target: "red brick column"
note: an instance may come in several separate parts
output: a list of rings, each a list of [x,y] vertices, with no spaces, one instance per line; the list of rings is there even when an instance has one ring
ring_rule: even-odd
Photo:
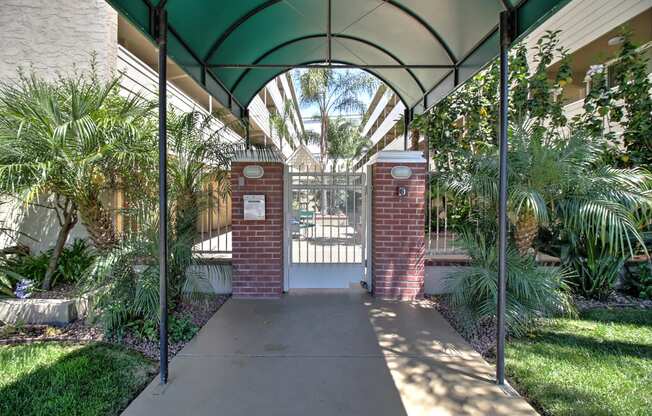
[[[232,259],[233,271],[232,284],[234,297],[258,297],[262,298],[279,297],[283,291],[283,211],[284,167],[283,163],[241,162],[232,162],[231,180],[232,192]],[[244,220],[244,195],[265,195],[265,220]],[[245,178],[243,174],[244,167],[250,165],[258,165],[264,168],[264,177],[257,179]]]
[[[387,151],[378,153],[371,165],[372,178],[372,288],[375,296],[388,299],[412,300],[423,297],[425,267],[425,204],[426,164],[421,152],[416,151],[406,152]],[[409,166],[412,170],[412,176],[407,179],[394,179],[390,173],[394,166]],[[399,187],[404,187],[407,192],[405,196],[399,196]]]

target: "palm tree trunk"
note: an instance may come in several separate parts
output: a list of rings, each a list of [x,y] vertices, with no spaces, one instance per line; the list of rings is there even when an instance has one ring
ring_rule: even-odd
[[[101,251],[106,251],[112,249],[117,244],[117,240],[111,214],[104,206],[98,197],[94,197],[79,206],[79,210],[82,223],[85,227],[95,248]]]
[[[71,231],[77,223],[76,207],[71,203],[67,202],[64,207],[62,214],[61,227],[58,234],[56,242],[49,260],[45,275],[42,284],[42,290],[50,290],[53,282],[53,278],[59,263],[59,259],[62,253],[69,235]]]
[[[538,221],[532,212],[528,212],[520,215],[516,223],[515,236],[515,243],[519,254],[525,256],[532,249],[534,240],[535,240],[538,234]]]

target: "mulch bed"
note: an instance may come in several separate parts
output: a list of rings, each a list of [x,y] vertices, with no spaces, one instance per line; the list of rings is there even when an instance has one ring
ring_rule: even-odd
[[[652,308],[652,300],[646,300],[627,295],[619,292],[613,292],[606,301],[600,301],[591,299],[587,299],[580,296],[577,296],[574,300],[576,306],[579,311],[601,308]]]
[[[33,290],[30,295],[29,299],[68,299],[76,297],[78,293],[75,285],[71,284],[64,283],[57,286],[47,291]]]
[[[180,305],[178,311],[173,312],[176,315],[190,316],[192,322],[199,327],[203,327],[214,314],[227,300],[229,296],[220,295],[195,303],[188,303]],[[158,341],[150,341],[136,336],[132,332],[128,332],[120,339],[111,340],[129,348],[140,352],[151,359],[159,360],[159,345]],[[170,342],[168,346],[168,358],[170,359],[176,355],[188,342],[178,342],[174,343]]]
[[[463,327],[454,309],[448,303],[444,296],[428,296],[428,299],[432,302],[434,307],[465,340],[478,352],[487,359],[492,359],[495,355],[496,324],[493,319],[483,321],[476,324],[470,333]]]
[[[150,341],[137,337],[129,331],[121,338],[106,338],[101,328],[87,324],[83,321],[76,321],[61,327],[56,327],[45,325],[3,325],[0,321],[0,345],[52,341],[84,343],[94,341],[103,341],[118,344],[139,352],[152,359],[159,360],[159,346],[158,341]],[[221,295],[215,295],[198,302],[181,304],[173,314],[189,316],[192,322],[199,327],[203,327],[214,314],[227,300],[229,296]],[[169,343],[168,358],[172,358],[188,343],[186,342]]]

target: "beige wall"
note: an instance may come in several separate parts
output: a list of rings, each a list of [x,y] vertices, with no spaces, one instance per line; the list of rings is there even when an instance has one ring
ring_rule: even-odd
[[[93,52],[97,53],[98,70],[103,77],[115,69],[117,49],[117,13],[103,0],[0,0],[0,79],[15,78],[17,67],[32,68],[44,77],[56,76],[56,73],[70,73],[75,65],[81,68],[87,68]]]
[[[106,77],[115,70],[117,51],[117,13],[103,0],[0,0],[0,82],[16,79],[18,67],[28,70],[32,69],[43,77],[52,78],[60,74],[70,74],[76,67],[83,70],[88,68],[92,54],[96,53],[97,67],[100,77]],[[0,218],[4,219],[7,225],[16,228],[34,239],[21,237],[20,241],[36,252],[49,248],[54,243],[58,230],[58,224],[51,210],[40,208],[27,208],[21,204],[4,205],[0,210]],[[71,233],[70,240],[87,236],[84,227],[78,224]],[[1,247],[12,243],[3,239],[0,243]]]

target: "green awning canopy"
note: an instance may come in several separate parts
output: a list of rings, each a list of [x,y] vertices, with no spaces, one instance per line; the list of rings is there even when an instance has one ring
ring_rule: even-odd
[[[168,15],[168,55],[212,95],[239,117],[257,92],[269,81],[288,69],[269,65],[299,65],[327,62],[362,65],[392,88],[408,107],[419,113],[436,103],[498,55],[498,13],[509,8],[515,12],[519,37],[568,0],[222,0],[167,0],[165,5]],[[154,42],[154,10],[161,0],[106,0]],[[262,64],[268,67],[258,68],[223,67],[234,64],[245,65]],[[413,67],[419,65],[438,65],[438,68]]]

